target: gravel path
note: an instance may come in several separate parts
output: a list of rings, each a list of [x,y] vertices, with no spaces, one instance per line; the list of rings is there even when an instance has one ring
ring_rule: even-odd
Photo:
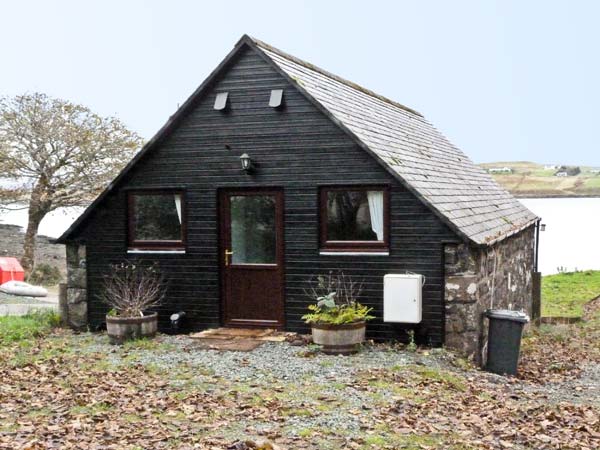
[[[453,371],[469,377],[468,371],[453,364],[454,358],[442,349],[432,349],[425,354],[394,350],[388,346],[368,345],[358,354],[350,356],[337,356],[321,354],[312,357],[306,356],[307,346],[298,347],[283,343],[267,342],[251,352],[205,350],[197,348],[197,341],[186,336],[171,336],[163,335],[156,339],[156,344],[159,348],[138,349],[125,355],[137,363],[167,369],[179,366],[189,367],[201,373],[225,380],[230,383],[252,383],[268,386],[279,383],[304,384],[323,386],[320,393],[326,396],[333,392],[327,392],[332,385],[339,387],[355,381],[357,373],[372,369],[387,369],[409,365],[417,365]],[[600,404],[600,364],[588,364],[578,379],[557,383],[534,384],[516,379],[509,380],[516,391],[535,392],[545,395],[553,402],[593,403]],[[87,351],[107,354],[112,364],[123,364],[123,355],[109,344],[105,335],[85,334],[80,338],[89,340],[90,345],[83,347]],[[505,385],[508,378],[482,371],[476,374],[493,383]],[[356,406],[361,406],[362,398],[346,398]]]
[[[387,404],[393,401],[394,392],[384,386],[378,386],[376,397],[371,390],[347,389],[356,382],[360,372],[370,369],[382,369],[417,364],[439,365],[435,358],[425,358],[426,364],[420,354],[394,350],[381,346],[367,346],[358,354],[351,356],[336,356],[320,354],[316,356],[304,356],[308,347],[292,346],[285,342],[279,343],[267,342],[251,352],[219,351],[198,349],[194,340],[184,336],[162,336],[156,339],[154,348],[130,350],[109,345],[105,335],[84,334],[77,337],[88,344],[73,346],[79,351],[106,354],[110,364],[140,364],[165,370],[175,370],[180,366],[195,374],[194,382],[219,395],[229,395],[249,389],[267,396],[276,396],[292,413],[286,418],[285,429],[292,435],[296,435],[309,428],[342,429],[351,436],[360,433],[362,423],[375,403]],[[246,423],[238,423],[239,428],[222,431],[227,436],[234,440],[249,426],[265,435],[274,425],[253,420]],[[318,404],[319,414],[308,413],[308,409],[314,409]],[[180,381],[182,389],[190,380]]]
[[[58,298],[54,290],[51,290],[48,296],[41,298],[18,296],[8,294],[0,292],[0,316],[21,316],[37,309],[43,309],[50,308],[58,311]]]
[[[154,348],[135,351],[135,361],[145,365],[155,365],[162,368],[168,368],[182,364],[192,367],[201,368],[204,372],[232,382],[244,382],[261,380],[267,382],[300,382],[311,376],[315,381],[324,382],[333,379],[340,383],[349,382],[358,371],[375,368],[387,368],[414,363],[418,360],[418,356],[405,352],[392,351],[383,347],[367,347],[360,353],[350,356],[337,356],[321,354],[316,357],[303,356],[307,351],[307,347],[292,346],[287,343],[266,342],[256,349],[250,352],[222,351],[198,349],[194,339],[183,336],[163,336],[157,339],[158,345],[167,351],[158,351]],[[122,358],[107,341],[106,336],[85,334],[81,336],[92,340],[93,344],[86,347],[86,351],[108,353],[114,362],[119,362]]]
[[[534,393],[540,393],[545,395],[553,402],[563,402],[592,404],[600,407],[600,364],[596,363],[584,364],[581,374],[578,378],[558,383],[548,383],[539,385],[527,384],[522,385],[523,390]]]
[[[581,403],[585,405],[597,405],[600,382],[598,365],[588,367],[579,379],[542,384],[500,376],[475,369],[444,349],[431,349],[412,352],[384,345],[366,345],[360,353],[352,356],[334,356],[310,352],[307,346],[295,347],[286,342],[267,342],[251,352],[206,350],[198,347],[198,341],[189,337],[160,335],[154,340],[133,342],[120,346],[109,345],[106,334],[83,333],[69,336],[69,352],[84,354],[97,362],[99,372],[120,368],[144,366],[148,371],[158,374],[167,384],[157,395],[186,399],[190,393],[203,392],[214,398],[234,403],[230,413],[235,414],[235,420],[226,420],[210,435],[226,442],[234,442],[240,439],[276,438],[281,437],[306,444],[306,438],[310,436],[311,446],[296,447],[322,450],[343,448],[344,439],[367,442],[370,433],[391,436],[385,421],[381,423],[380,411],[393,411],[401,401],[408,409],[422,401],[431,401],[432,391],[444,401],[459,401],[466,383],[475,386],[474,402],[487,402],[485,395],[490,395],[491,404],[496,395],[521,402],[536,411],[548,404]],[[272,421],[272,411],[277,411],[277,421]],[[419,380],[426,379],[432,382],[423,384]]]

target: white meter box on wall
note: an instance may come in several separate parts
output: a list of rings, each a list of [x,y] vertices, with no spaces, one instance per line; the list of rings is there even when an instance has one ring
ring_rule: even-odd
[[[420,323],[422,320],[422,289],[424,277],[418,274],[389,274],[384,276],[384,322],[405,323]]]

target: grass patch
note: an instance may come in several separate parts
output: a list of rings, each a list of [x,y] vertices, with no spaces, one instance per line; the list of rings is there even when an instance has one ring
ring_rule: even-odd
[[[298,436],[305,438],[309,437],[313,434],[313,430],[312,430],[308,428],[304,428],[300,430],[297,432]]]
[[[47,334],[54,328],[59,326],[60,322],[60,317],[55,311],[43,310],[31,312],[24,316],[12,316],[0,317],[0,342],[5,343],[14,342],[31,339],[43,336]]]
[[[27,413],[26,417],[33,419],[43,417],[48,417],[53,415],[53,411],[49,408],[43,407],[45,408],[33,409]]]
[[[583,188],[600,189],[600,176],[595,176],[597,177],[587,179],[584,184]]]
[[[542,279],[542,316],[557,317],[557,316],[568,317],[580,317],[583,313],[583,305],[592,299],[600,295],[600,271],[584,271],[580,272],[575,272],[544,276]]]
[[[451,445],[445,445],[443,437],[435,435],[401,434],[393,433],[392,430],[378,434],[365,435],[363,439],[365,443],[359,448],[366,450],[376,448],[397,448],[417,450],[434,448],[459,449]]]
[[[111,411],[114,409],[113,406],[105,402],[99,402],[94,404],[73,406],[69,411],[71,415],[78,416],[95,416],[103,414]]]
[[[142,350],[165,353],[164,352],[174,351],[175,347],[171,344],[162,342],[158,339],[152,338],[140,338],[127,341],[121,347],[124,352],[128,352]]]
[[[454,374],[446,370],[423,366],[413,366],[412,370],[416,373],[420,375],[424,379],[444,383],[455,389],[459,391],[466,391],[466,385],[464,381]]]

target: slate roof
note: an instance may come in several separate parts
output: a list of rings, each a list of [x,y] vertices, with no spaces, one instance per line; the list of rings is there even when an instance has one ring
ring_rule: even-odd
[[[538,218],[498,184],[482,169],[476,165],[461,151],[453,145],[418,112],[316,67],[245,34],[230,53],[108,186],[55,242],[66,243],[87,219],[95,208],[119,183],[144,155],[161,142],[194,107],[195,100],[211,88],[213,80],[224,70],[242,47],[248,45],[260,54],[357,142],[424,203],[443,221],[461,237],[479,245],[490,245],[532,225]]]
[[[256,46],[301,88],[321,105],[392,171],[409,189],[443,218],[455,231],[477,244],[491,244],[532,224],[538,218],[509,193],[495,182],[488,173],[474,163],[459,149],[452,144],[431,124],[420,113],[372,92],[274,48],[256,39],[252,39]]]

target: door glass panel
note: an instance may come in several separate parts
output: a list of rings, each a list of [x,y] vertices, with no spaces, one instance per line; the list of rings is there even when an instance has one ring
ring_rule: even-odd
[[[232,260],[232,264],[276,264],[276,227],[275,214],[276,204],[274,196],[266,195],[251,195],[247,196],[230,196],[230,203]]]

